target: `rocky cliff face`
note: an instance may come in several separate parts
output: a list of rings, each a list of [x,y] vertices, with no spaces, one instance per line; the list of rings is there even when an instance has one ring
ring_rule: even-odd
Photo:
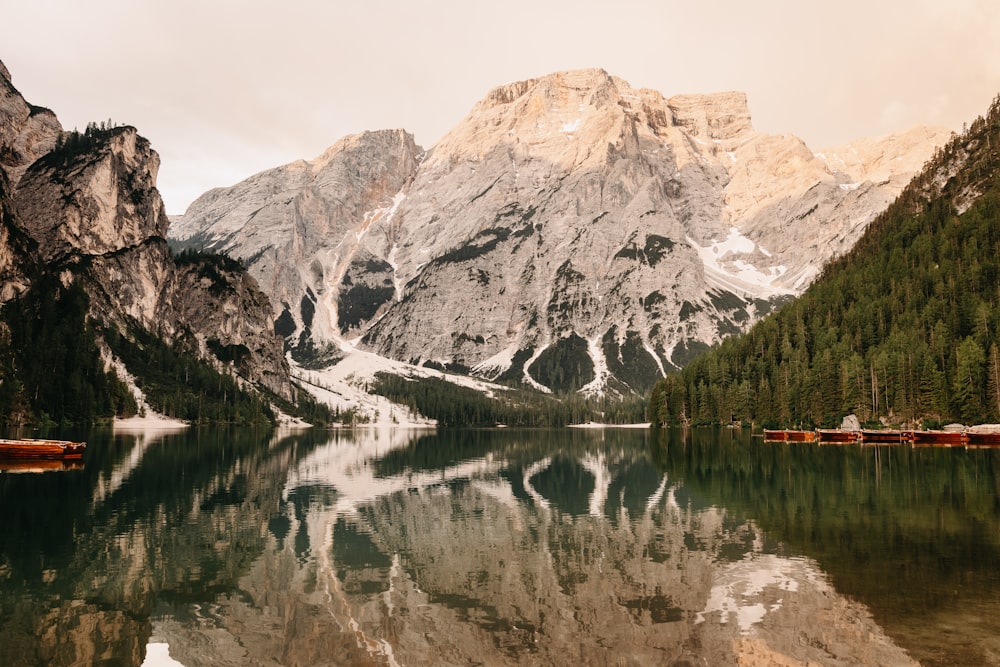
[[[61,126],[52,111],[27,104],[11,82],[11,76],[4,64],[0,61],[0,303],[5,303],[28,287],[28,267],[36,249],[35,244],[18,224],[12,198],[17,183],[29,164],[53,147],[62,131]]]
[[[36,245],[18,223],[12,197],[12,187],[4,169],[0,168],[0,303],[5,303],[28,288],[28,265],[36,250]]]
[[[165,237],[168,221],[155,186],[159,157],[133,127],[89,133],[76,140],[79,144],[48,153],[28,167],[19,184],[15,199],[24,226],[38,242],[42,260],[49,264],[62,264],[110,254],[138,246],[151,239]]]
[[[30,163],[53,148],[63,129],[55,116],[50,110],[28,104],[13,85],[10,73],[0,61],[0,165],[8,174],[11,182],[15,185]]]
[[[636,89],[598,69],[556,74],[496,88],[426,155],[404,133],[369,133],[343,140],[312,163],[297,163],[262,174],[232,188],[207,192],[169,231],[174,240],[242,257],[274,303],[278,329],[300,348],[344,345],[346,340],[395,359],[467,370],[484,377],[518,380],[547,390],[641,390],[699,350],[749,326],[781,298],[804,290],[826,260],[846,250],[948,133],[923,127],[902,135],[815,152],[797,138],[755,132],[743,93],[665,97],[654,91]],[[329,169],[338,177],[318,178]]]
[[[0,184],[3,223],[0,227],[0,300],[6,300],[26,287],[30,278],[26,263],[60,273],[64,282],[81,281],[90,298],[90,315],[105,325],[126,332],[137,326],[171,342],[182,340],[203,358],[218,364],[229,364],[244,378],[289,399],[292,387],[280,339],[274,335],[270,304],[255,282],[236,264],[201,258],[176,263],[165,240],[168,220],[155,183],[160,158],[133,127],[91,128],[85,133],[62,133],[52,113],[28,106],[10,84],[6,69],[0,72],[0,152],[3,156]]]
[[[392,220],[394,199],[412,179],[423,152],[410,135],[401,131],[382,131],[344,138],[311,162],[301,161],[259,174],[231,188],[210,191],[198,199],[197,206],[204,217],[214,221],[210,228],[202,227],[203,217],[192,216],[172,225],[171,238],[182,240],[186,246],[227,252],[244,260],[271,299],[280,332],[294,337],[300,351],[328,345],[342,333],[362,328],[392,293],[393,269],[379,249],[387,246],[385,219]],[[382,237],[369,244],[366,237],[370,229]]]
[[[51,267],[65,268],[82,279],[91,298],[91,312],[101,321],[125,331],[136,325],[169,340],[185,339],[205,358],[218,357],[217,350],[239,350],[235,357],[218,360],[235,363],[236,370],[252,382],[260,384],[285,397],[291,396],[291,386],[280,340],[274,336],[269,304],[254,282],[237,266],[220,266],[207,258],[187,263],[175,262],[164,238],[168,220],[155,185],[158,156],[133,127],[94,132],[78,147],[50,152],[32,164],[23,175],[14,199],[22,223],[37,243],[42,260]]]

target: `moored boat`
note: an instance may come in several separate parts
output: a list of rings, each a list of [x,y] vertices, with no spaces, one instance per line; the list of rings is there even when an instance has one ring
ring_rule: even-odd
[[[967,442],[968,446],[1000,446],[1000,432],[994,431],[978,431],[970,429],[966,432]]]
[[[814,442],[816,439],[816,432],[803,430],[776,430],[765,429],[764,434],[764,440],[771,442]]]
[[[864,430],[861,431],[861,439],[864,443],[897,444],[912,441],[914,431],[910,430],[880,429]]]
[[[964,445],[968,443],[968,435],[963,431],[953,431],[939,430],[921,431],[914,431],[913,442],[916,445],[928,445],[947,446]]]
[[[81,459],[86,448],[86,443],[59,440],[37,439],[0,439],[0,459]]]
[[[818,432],[819,441],[822,443],[854,443],[859,441],[860,437],[860,432],[855,430],[827,429],[819,429]]]

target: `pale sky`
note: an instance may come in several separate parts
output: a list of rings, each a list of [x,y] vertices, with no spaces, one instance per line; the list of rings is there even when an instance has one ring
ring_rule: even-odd
[[[666,95],[734,90],[746,91],[754,126],[764,132],[797,134],[814,149],[902,130],[919,123],[942,125],[957,131],[983,113],[1000,90],[1000,3],[995,0],[704,0],[504,0],[496,3],[467,0],[70,0],[0,0],[3,39],[0,57],[28,102],[53,109],[67,130],[105,119],[136,126],[162,157],[158,185],[170,214],[182,213],[196,196],[213,187],[231,185],[257,172],[302,158],[310,160],[343,136],[367,130],[403,127],[428,149],[495,86],[563,70],[600,67],[638,87],[655,89]]]

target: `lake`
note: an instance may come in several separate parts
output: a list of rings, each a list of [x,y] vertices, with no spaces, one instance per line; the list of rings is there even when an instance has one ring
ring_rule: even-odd
[[[544,430],[497,429],[438,431],[374,430],[280,433],[196,429],[182,434],[61,434],[90,442],[83,469],[0,473],[0,665],[713,665],[1000,665],[1000,449],[764,443],[748,431]]]

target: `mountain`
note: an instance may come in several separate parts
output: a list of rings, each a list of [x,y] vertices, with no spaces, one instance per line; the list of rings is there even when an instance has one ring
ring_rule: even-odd
[[[151,358],[155,349],[173,348],[276,398],[292,400],[293,389],[281,341],[274,333],[270,302],[236,261],[193,255],[174,259],[165,238],[169,222],[155,184],[160,158],[134,128],[92,124],[83,132],[63,132],[53,112],[27,104],[11,83],[9,72],[0,65],[0,270],[5,335],[0,337],[0,356],[11,355],[9,387],[52,386],[54,370],[67,365],[88,365],[88,376],[62,380],[83,395],[112,391],[117,381],[126,381],[142,406],[156,380],[121,359],[131,347],[133,356]],[[107,413],[113,406],[60,394],[53,399],[59,406],[35,404],[33,410],[58,418],[88,418]],[[17,357],[51,356],[49,368],[26,369]],[[91,345],[102,361],[93,368],[83,359]],[[82,357],[57,361],[66,346]],[[42,345],[50,337],[50,348],[33,351],[31,346]],[[187,416],[175,405],[172,414]],[[85,389],[93,380],[100,388]]]
[[[1000,313],[997,286],[1000,272],[1000,96],[986,114],[942,147],[888,209],[872,223],[851,251],[831,264],[801,297],[777,313],[656,385],[649,410],[660,423],[753,421],[768,424],[837,424],[844,415],[854,412],[862,422],[934,426],[946,421],[1000,422]]]
[[[814,152],[796,137],[755,132],[743,93],[663,97],[596,69],[553,74],[496,88],[430,150],[423,151],[402,131],[369,132],[343,139],[312,162],[296,162],[201,196],[169,229],[171,244],[223,252],[242,261],[271,298],[277,327],[301,365],[327,365],[354,347],[395,359],[529,385],[545,391],[640,392],[723,337],[741,331],[809,284],[825,261],[848,250],[874,216],[888,205],[948,132],[922,127],[894,136]]]
[[[197,205],[204,215],[216,221],[209,230],[199,228],[193,215],[171,225],[170,238],[185,240],[184,246],[224,252],[245,262],[276,308],[277,329],[287,335],[296,334],[299,349],[306,350],[325,346],[341,334],[340,322],[370,319],[373,313],[364,311],[365,285],[377,293],[382,275],[393,271],[383,258],[365,249],[365,233],[390,211],[393,198],[411,181],[423,152],[403,131],[382,131],[344,138],[311,162],[302,161],[261,173],[231,188],[213,190],[199,197]],[[340,297],[353,297],[353,308],[338,308]]]

